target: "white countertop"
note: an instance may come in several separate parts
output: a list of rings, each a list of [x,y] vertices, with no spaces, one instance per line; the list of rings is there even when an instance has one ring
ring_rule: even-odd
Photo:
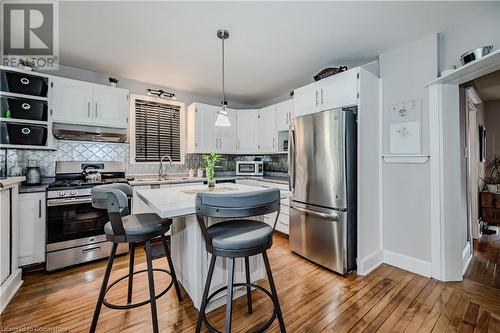
[[[9,177],[5,179],[1,179],[0,181],[1,187],[0,185],[0,190],[8,189],[9,188],[13,186],[21,183],[27,179],[23,176],[19,176],[21,177]]]
[[[195,193],[185,193],[189,191],[197,190],[202,191],[208,190],[207,185],[188,185],[180,187],[168,188],[150,189],[138,190],[137,195],[157,214],[163,218],[172,218],[195,214]],[[232,183],[228,183],[226,184],[221,184],[216,186],[216,188],[227,188],[234,189],[234,191],[219,192],[222,193],[228,193],[260,191],[266,188]],[[285,197],[288,195],[284,192],[281,197]]]

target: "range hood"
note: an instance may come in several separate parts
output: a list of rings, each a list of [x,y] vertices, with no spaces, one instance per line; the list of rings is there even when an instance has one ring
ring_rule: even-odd
[[[93,126],[77,125],[54,123],[52,129],[53,136],[58,139],[65,140],[91,141],[102,142],[125,142],[127,138],[127,133],[126,129],[121,129],[102,127]]]

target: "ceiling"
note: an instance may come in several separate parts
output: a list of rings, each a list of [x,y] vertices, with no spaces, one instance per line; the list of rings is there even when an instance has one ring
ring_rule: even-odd
[[[353,67],[375,59],[382,52],[467,21],[474,12],[487,10],[497,4],[472,2],[235,2],[96,2],[92,1],[80,2],[60,2],[60,64],[109,74],[209,96],[220,96],[221,75],[220,70],[221,45],[215,34],[218,28],[228,29],[231,35],[226,44],[226,87],[228,100],[246,104],[258,104],[281,95],[312,81],[312,76],[326,66],[346,64]]]
[[[480,97],[483,102],[495,101],[500,100],[500,70],[498,70],[474,80],[474,85]]]

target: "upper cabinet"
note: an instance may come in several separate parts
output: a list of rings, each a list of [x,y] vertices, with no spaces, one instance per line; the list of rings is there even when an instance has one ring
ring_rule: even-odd
[[[237,151],[237,110],[227,108],[228,116],[231,126],[227,127],[216,127],[216,148],[218,152],[223,153],[236,153]]]
[[[290,99],[276,104],[276,128],[278,132],[281,131],[288,131],[289,129],[290,123],[294,113],[293,110],[293,99]]]
[[[253,110],[241,110],[237,111],[237,126],[236,130],[237,136],[237,149],[238,153],[247,153],[251,154],[259,151],[259,136],[256,131],[259,127],[259,110]]]
[[[54,122],[85,125],[121,128],[127,128],[129,107],[128,100],[128,90],[100,85],[87,82],[57,77],[53,77],[51,82],[52,96],[53,100],[52,107],[52,118]]]
[[[272,105],[267,107],[266,107],[259,110],[258,121],[258,146],[259,152],[276,152],[276,134],[277,136],[276,127],[276,105]]]
[[[335,108],[353,105],[357,105],[358,91],[358,78],[359,68],[355,68],[344,72],[340,73],[321,80],[295,90],[293,100],[295,116],[299,116]]]

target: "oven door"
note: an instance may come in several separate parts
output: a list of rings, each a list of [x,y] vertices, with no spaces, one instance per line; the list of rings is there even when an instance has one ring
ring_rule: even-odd
[[[95,236],[104,235],[104,225],[109,221],[107,211],[92,207],[91,197],[85,197],[58,199],[49,199],[47,202],[47,240],[48,248],[53,244],[81,239],[85,239],[85,243],[89,243],[89,238],[98,238]],[[84,244],[73,244],[75,246]]]

